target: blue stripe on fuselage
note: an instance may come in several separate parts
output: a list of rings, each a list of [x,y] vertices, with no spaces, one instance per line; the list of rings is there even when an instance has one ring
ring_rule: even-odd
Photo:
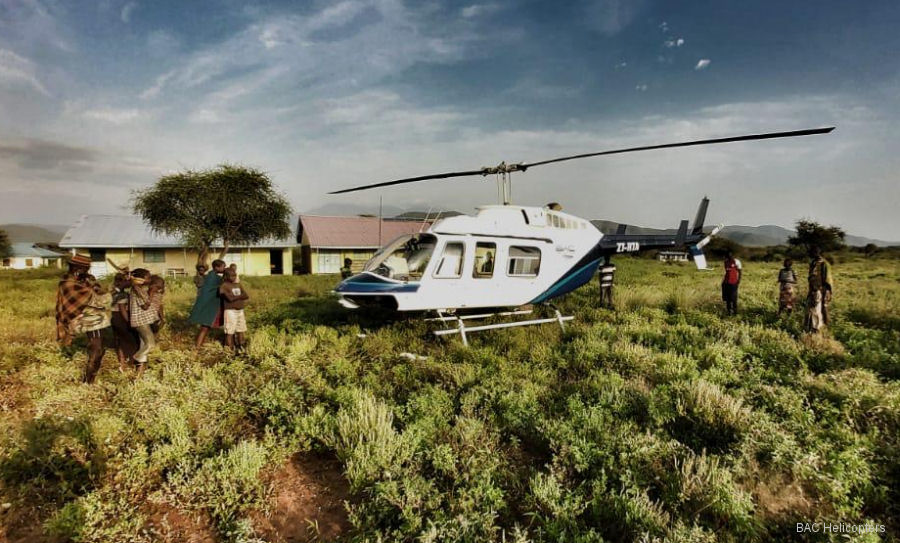
[[[356,293],[360,294],[373,293],[401,293],[416,292],[420,286],[419,283],[399,283],[385,280],[373,274],[364,273],[349,278],[343,281],[335,288],[335,292],[343,294],[351,294]]]
[[[596,258],[581,266],[574,267],[555,283],[547,290],[529,303],[541,303],[553,298],[561,296],[570,292],[589,282],[593,276],[600,262],[600,258]]]

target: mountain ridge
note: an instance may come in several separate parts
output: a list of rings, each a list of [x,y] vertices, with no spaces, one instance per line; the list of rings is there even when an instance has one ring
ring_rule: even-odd
[[[719,232],[718,236],[749,247],[760,247],[778,245],[786,245],[789,237],[795,234],[794,230],[775,225],[746,226],[742,225],[727,225]],[[888,241],[847,234],[845,238],[845,243],[850,246],[859,247],[872,243],[879,247],[900,246],[900,241]],[[627,233],[638,234],[675,234],[677,228],[661,229],[628,225]],[[614,233],[620,224],[613,221],[603,220],[591,220],[592,224],[604,233]],[[708,231],[712,228],[708,226],[704,229]]]

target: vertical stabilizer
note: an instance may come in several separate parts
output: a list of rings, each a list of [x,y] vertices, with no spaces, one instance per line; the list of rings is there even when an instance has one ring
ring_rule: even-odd
[[[709,203],[708,197],[704,196],[698,208],[697,214],[694,221],[692,230],[690,234],[694,235],[702,233],[703,228]]]

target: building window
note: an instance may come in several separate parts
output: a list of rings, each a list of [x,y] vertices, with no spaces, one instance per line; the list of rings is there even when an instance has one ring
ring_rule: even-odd
[[[11,259],[9,258],[4,258],[2,262],[2,265],[5,267],[10,267],[11,265]]]
[[[165,256],[165,249],[143,249],[143,263],[163,263],[166,261]]]
[[[509,276],[530,277],[538,276],[541,257],[540,249],[536,247],[518,246],[511,246],[509,253],[509,258],[507,272]]]
[[[90,257],[92,262],[105,262],[106,258],[106,253],[105,249],[89,249]]]
[[[29,267],[33,267],[33,259],[27,258],[29,259],[25,259],[25,266],[31,268]]]
[[[473,277],[478,278],[491,278],[493,275],[496,251],[496,244],[491,242],[477,242],[475,250],[475,257],[474,262]]]
[[[448,242],[445,246],[442,254],[434,273],[435,277],[440,278],[457,278],[461,277],[464,254],[464,244],[461,242]]]

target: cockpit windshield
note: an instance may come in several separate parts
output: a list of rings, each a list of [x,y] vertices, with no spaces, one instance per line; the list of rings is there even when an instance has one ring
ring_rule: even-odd
[[[435,235],[424,234],[404,235],[394,240],[377,252],[366,264],[364,270],[389,278],[403,281],[420,279],[427,266],[436,244]]]

